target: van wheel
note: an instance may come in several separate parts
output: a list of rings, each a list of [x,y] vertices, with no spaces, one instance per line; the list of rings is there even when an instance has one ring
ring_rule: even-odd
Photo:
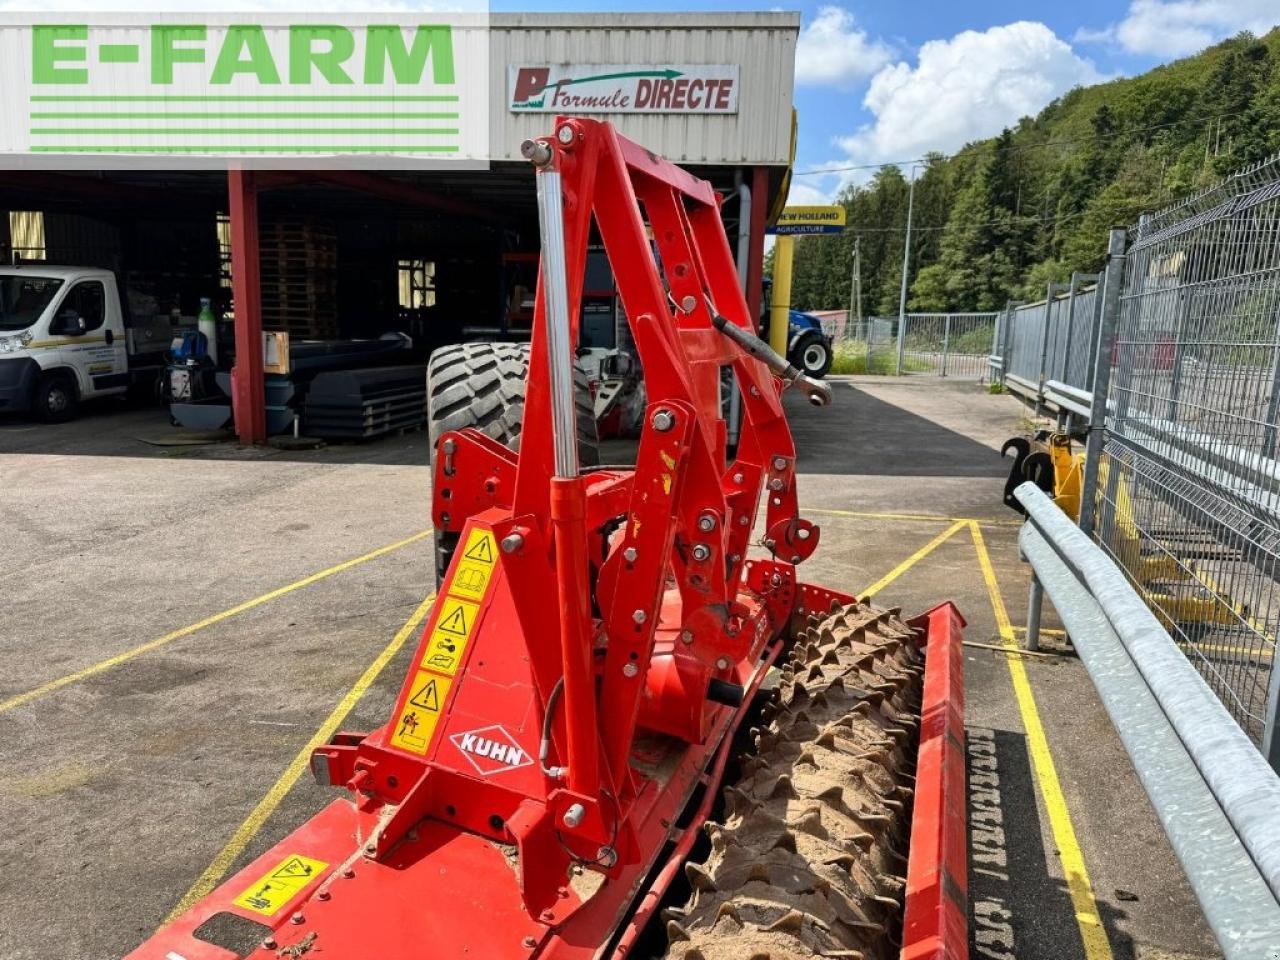
[[[75,418],[78,414],[79,400],[77,387],[73,379],[64,373],[48,373],[42,375],[37,382],[33,402],[33,408],[37,416],[44,422],[53,423],[65,422]]]

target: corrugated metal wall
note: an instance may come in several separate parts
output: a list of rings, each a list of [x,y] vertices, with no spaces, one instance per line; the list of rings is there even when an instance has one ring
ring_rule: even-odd
[[[535,14],[491,16],[490,155],[496,160],[520,160],[519,148],[522,140],[549,133],[553,114],[512,113],[508,108],[508,66],[555,64],[737,64],[741,73],[737,115],[676,114],[592,114],[615,124],[623,134],[678,163],[786,165],[789,161],[795,49],[799,26],[799,14],[765,12],[725,15],[689,14]]]

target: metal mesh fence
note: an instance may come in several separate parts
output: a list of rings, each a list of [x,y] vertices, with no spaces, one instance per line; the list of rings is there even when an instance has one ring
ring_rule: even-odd
[[[1036,303],[1013,306],[1003,316],[1000,333],[994,338],[991,353],[998,358],[1005,374],[1013,374],[1013,381],[1006,379],[1007,385],[1038,400],[1042,399],[1044,383],[1056,381],[1081,390],[1091,389],[1100,318],[1101,301],[1095,275],[1076,275],[1069,284],[1062,285],[1063,292]]]
[[[994,313],[913,313],[906,316],[902,369],[897,368],[898,318],[871,317],[860,321],[848,321],[841,315],[823,319],[824,331],[834,339],[838,361],[836,372],[841,372],[839,359],[859,359],[854,372],[918,374],[984,380],[990,376],[988,360],[999,314]]]
[[[1212,191],[1141,221],[1127,255],[1111,368],[1106,437],[1098,486],[1098,537],[1244,729],[1258,742],[1270,741],[1278,700],[1273,666],[1280,615],[1277,577],[1280,560],[1280,464],[1277,460],[1277,406],[1280,401],[1280,162],[1258,165]]]

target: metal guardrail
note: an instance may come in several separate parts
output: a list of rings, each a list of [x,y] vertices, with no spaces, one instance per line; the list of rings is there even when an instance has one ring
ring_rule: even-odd
[[[1027,482],[1014,492],[1029,516],[1019,535],[1020,548],[1035,570],[1027,630],[1039,622],[1040,590],[1048,592],[1125,746],[1227,960],[1280,960],[1280,816],[1280,780],[1132,587],[1120,569],[1033,484]]]

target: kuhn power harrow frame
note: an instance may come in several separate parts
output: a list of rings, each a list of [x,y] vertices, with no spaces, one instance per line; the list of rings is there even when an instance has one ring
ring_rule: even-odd
[[[444,434],[436,447],[433,512],[438,527],[460,535],[454,557],[389,721],[369,734],[340,734],[311,760],[317,779],[349,791],[131,955],[156,960],[219,960],[239,956],[317,956],[332,960],[623,956],[628,953],[690,849],[711,808],[739,723],[796,624],[853,597],[797,582],[795,569],[819,544],[819,529],[798,515],[794,449],[779,394],[794,382],[818,404],[829,399],[829,388],[803,379],[757,339],[735,272],[712,187],[593,120],[559,119],[553,136],[524,145],[536,169],[544,254],[519,455],[472,429]],[[918,796],[906,908],[907,946],[912,957],[964,955],[963,770],[958,614],[946,604],[916,622],[925,631],[927,658]],[[642,364],[649,400],[635,468],[580,470],[576,454],[571,367],[588,240],[593,220],[608,253]],[[742,393],[744,419],[736,457],[727,460],[720,368],[731,365]],[[762,495],[766,557],[747,558]]]

